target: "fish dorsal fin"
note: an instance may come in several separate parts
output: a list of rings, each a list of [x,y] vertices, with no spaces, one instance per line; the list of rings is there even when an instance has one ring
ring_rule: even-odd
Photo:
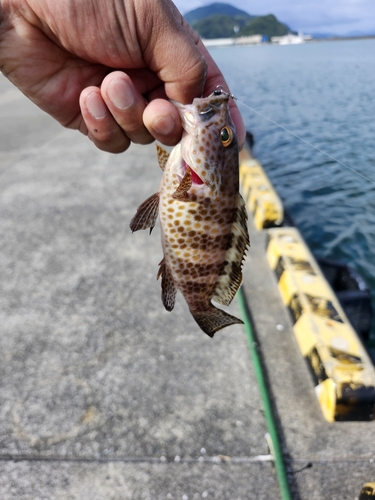
[[[186,197],[187,192],[188,192],[192,185],[192,178],[191,174],[190,169],[187,169],[183,178],[182,179],[180,184],[174,193],[172,194],[172,198],[183,201]]]
[[[159,193],[155,193],[155,194],[146,199],[138,208],[136,213],[130,223],[130,228],[133,232],[150,228],[150,233],[155,225],[157,218],[158,214],[159,202]]]
[[[242,282],[242,274],[241,269],[246,250],[250,244],[248,232],[246,206],[242,197],[238,192],[234,220],[232,226],[230,239],[230,246],[226,252],[224,265],[214,291],[213,300],[223,305],[229,305],[233,299]]]
[[[177,291],[171,272],[165,261],[164,257],[159,265],[160,267],[158,272],[157,279],[162,278],[161,289],[162,287],[162,301],[164,306],[167,311],[172,311],[174,307]]]
[[[159,145],[156,145],[158,160],[160,168],[164,171],[166,165],[169,158],[169,153]]]

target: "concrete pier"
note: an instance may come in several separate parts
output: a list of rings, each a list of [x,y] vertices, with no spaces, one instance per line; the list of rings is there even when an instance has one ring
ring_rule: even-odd
[[[163,310],[156,274],[162,255],[159,231],[131,233],[128,225],[138,205],[157,190],[161,173],[157,164],[155,146],[132,146],[127,153],[115,156],[98,151],[83,135],[63,128],[33,105],[0,75],[0,401],[0,500],[93,500],[192,499],[265,500],[281,498],[274,468],[265,437],[267,430],[260,397],[242,325],[219,331],[212,340],[199,330],[180,295],[173,313]],[[298,348],[265,257],[265,236],[250,225],[252,245],[244,268],[244,284],[270,386],[294,499],[308,500],[355,500],[364,482],[375,479],[375,423],[325,423],[313,390],[313,383]],[[229,311],[240,316],[239,304],[235,299]]]

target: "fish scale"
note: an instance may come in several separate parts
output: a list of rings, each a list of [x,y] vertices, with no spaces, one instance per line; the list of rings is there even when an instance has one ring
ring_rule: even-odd
[[[159,213],[160,218],[164,258],[162,259],[157,277],[162,279],[162,302],[169,312],[174,307],[177,290],[182,293],[194,318],[202,330],[211,337],[222,328],[242,321],[213,305],[211,300],[229,306],[242,281],[241,267],[249,241],[245,203],[239,193],[238,148],[235,129],[230,116],[228,102],[231,95],[218,90],[206,98],[195,99],[190,106],[174,103],[180,115],[184,131],[181,141],[169,155],[157,145],[159,164],[163,171],[159,191],[141,204],[130,224],[132,231],[154,227]]]

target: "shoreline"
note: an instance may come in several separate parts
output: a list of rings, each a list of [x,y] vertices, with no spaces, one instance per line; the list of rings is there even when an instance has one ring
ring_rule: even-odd
[[[250,45],[256,46],[263,45],[280,45],[280,43],[276,43],[269,41],[260,41],[261,35],[254,36],[252,41],[245,41],[240,38],[226,38],[206,39],[202,39],[203,44],[208,48],[241,46]],[[331,37],[321,38],[310,38],[298,43],[298,44],[305,43],[336,42],[343,41],[366,40],[371,39],[375,39],[375,35],[361,35],[363,36],[343,37],[335,36]],[[290,43],[287,45],[292,45],[296,43]],[[257,40],[256,37],[260,37]]]

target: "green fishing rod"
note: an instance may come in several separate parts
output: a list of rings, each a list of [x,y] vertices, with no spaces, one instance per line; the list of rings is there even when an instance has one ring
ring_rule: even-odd
[[[247,303],[243,285],[237,295],[240,306],[242,318],[243,319],[250,352],[257,380],[264,409],[266,423],[272,446],[270,451],[274,458],[274,462],[281,494],[282,500],[292,500],[287,474],[283,458],[280,439],[277,431],[277,427],[274,415],[270,396],[266,380],[266,377],[260,354],[257,348],[257,342],[253,331],[251,314]]]

